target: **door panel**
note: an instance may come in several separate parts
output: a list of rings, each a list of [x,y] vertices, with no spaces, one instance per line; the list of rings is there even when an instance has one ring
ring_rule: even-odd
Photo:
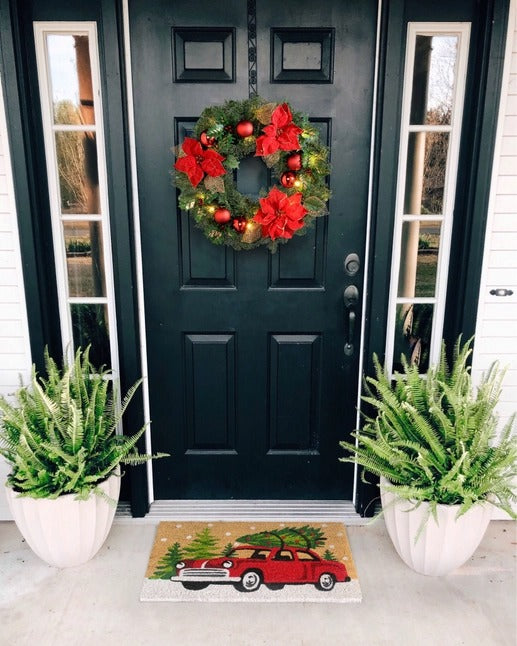
[[[183,141],[206,106],[248,97],[248,3],[236,0],[216,6],[207,0],[193,4],[185,0],[172,3],[162,0],[129,2],[146,313],[153,449],[170,452],[171,457],[154,463],[155,498],[351,498],[353,469],[338,462],[338,441],[354,427],[358,377],[358,334],[353,355],[344,355],[344,288],[351,283],[362,286],[362,270],[352,279],[344,273],[343,260],[352,251],[364,258],[375,37],[376,2],[327,0],[317,3],[299,0],[295,16],[290,6],[263,0],[256,3],[256,65],[258,94],[271,101],[287,100],[295,110],[307,112],[332,152],[330,215],[318,219],[306,236],[296,236],[273,255],[263,248],[239,252],[211,245],[176,206],[176,193],[170,182],[171,148]],[[239,191],[255,194],[272,184],[267,169],[259,159],[246,159],[236,173]]]
[[[235,334],[186,334],[184,338],[185,346],[185,378],[187,447],[187,451],[218,451],[235,452]]]
[[[320,435],[319,420],[321,357],[321,335],[285,334],[274,334],[270,336],[269,361],[269,390],[268,405],[270,413],[269,426],[270,430],[268,453],[285,451],[296,451],[308,454],[316,452]],[[299,397],[300,393],[307,393],[303,398]]]

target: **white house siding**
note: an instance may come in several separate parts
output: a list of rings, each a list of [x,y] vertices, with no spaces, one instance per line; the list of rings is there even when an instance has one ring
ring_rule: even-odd
[[[490,199],[478,312],[473,369],[476,379],[498,358],[508,368],[499,410],[502,418],[507,419],[517,408],[517,0],[512,0],[503,82],[493,175],[491,199]],[[513,295],[504,297],[491,295],[490,290],[503,287],[513,291]]]
[[[20,374],[25,380],[30,373],[31,357],[21,260],[11,167],[2,87],[0,83],[0,393],[4,395],[12,393],[18,387]],[[6,463],[0,458],[0,521],[10,517],[3,489],[7,468]]]
[[[494,360],[498,360],[509,369],[504,380],[502,396],[498,409],[501,427],[517,409],[517,0],[511,0],[508,35],[493,172],[491,197],[489,207],[477,321],[475,349],[473,359],[473,376],[477,381]],[[498,288],[504,288],[514,291],[511,296],[493,296],[490,291]]]

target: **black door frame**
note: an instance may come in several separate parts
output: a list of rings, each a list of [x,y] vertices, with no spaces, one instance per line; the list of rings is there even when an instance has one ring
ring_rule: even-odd
[[[351,356],[343,356],[343,314],[340,310],[344,286],[349,282],[362,288],[364,261],[356,276],[348,278],[343,272],[343,259],[347,253],[358,251],[362,259],[364,253],[370,158],[371,114],[376,38],[377,2],[351,3],[347,10],[340,2],[326,3],[325,16],[335,10],[336,54],[340,59],[340,73],[336,74],[335,85],[327,86],[327,93],[340,97],[330,106],[323,105],[319,85],[301,83],[291,88],[293,102],[315,100],[318,106],[315,110],[319,116],[332,116],[332,139],[345,142],[343,152],[333,150],[334,178],[330,180],[338,202],[331,202],[331,213],[348,216],[319,221],[318,230],[323,225],[334,231],[326,242],[326,254],[335,254],[331,267],[326,271],[325,288],[309,296],[311,313],[302,321],[280,320],[282,310],[293,313],[298,317],[305,308],[301,303],[304,282],[297,283],[300,289],[283,291],[262,289],[270,281],[264,273],[270,262],[260,252],[235,256],[240,294],[215,290],[210,294],[204,289],[189,289],[186,279],[176,275],[177,269],[168,262],[164,264],[148,259],[168,257],[159,240],[175,246],[175,237],[179,236],[184,250],[193,238],[185,234],[185,227],[170,217],[169,206],[174,196],[166,182],[156,183],[154,174],[148,168],[164,168],[171,163],[169,144],[162,145],[163,137],[153,126],[163,120],[162,115],[170,110],[169,122],[173,115],[180,115],[176,136],[181,142],[183,125],[192,109],[184,99],[193,89],[196,99],[195,111],[202,111],[199,105],[200,85],[167,85],[162,90],[168,101],[149,104],[148,99],[165,80],[175,74],[170,55],[171,24],[178,28],[183,25],[195,25],[197,20],[186,2],[179,2],[176,10],[170,1],[152,3],[132,0],[129,4],[130,32],[134,70],[136,141],[138,166],[142,173],[139,179],[139,200],[142,207],[142,241],[149,355],[149,381],[153,424],[152,443],[156,450],[171,452],[172,460],[157,462],[154,468],[156,493],[161,498],[190,497],[205,497],[208,489],[214,497],[297,497],[351,499],[354,480],[354,466],[339,463],[337,459],[338,442],[344,435],[343,429],[352,430],[356,423],[357,389],[359,385],[358,350]],[[246,379],[240,361],[241,352],[251,352],[250,341],[253,334],[265,363],[269,355],[275,357],[274,344],[269,354],[260,315],[250,314],[254,322],[246,321],[246,335],[242,334],[236,319],[243,322],[248,314],[257,310],[269,317],[268,329],[277,332],[323,331],[321,347],[323,362],[328,362],[329,368],[312,383],[319,385],[324,399],[333,403],[323,408],[325,416],[318,442],[318,451],[306,456],[303,450],[295,451],[293,446],[286,452],[264,450],[265,443],[260,439],[250,451],[251,438],[260,438],[269,420],[261,418],[267,408],[259,406],[263,396],[275,390],[270,384],[277,383],[272,373],[251,363],[256,377],[260,374],[260,388],[255,387],[255,379]],[[195,447],[184,438],[195,425],[189,419],[189,405],[196,397],[192,394],[194,378],[203,369],[190,369],[190,345],[185,348],[180,341],[185,330],[225,333],[237,328],[235,357],[228,361],[232,367],[236,365],[237,414],[241,422],[246,414],[245,433],[236,433],[239,457],[210,452],[210,441],[199,451],[186,451]],[[235,22],[228,12],[217,12],[206,2],[203,20],[226,26],[226,20],[238,29],[236,37],[238,80],[237,85],[208,85],[201,96],[210,96],[213,103],[222,103],[227,96],[246,94],[245,64],[255,51],[255,44],[246,46],[246,7],[239,1],[231,3],[236,11]],[[258,82],[260,93],[269,100],[280,100],[289,89],[284,85],[274,85],[274,71],[270,71],[268,49],[271,42],[269,27],[289,22],[290,16],[276,12],[272,3],[257,3]],[[223,300],[232,305],[225,312],[235,311],[235,316],[226,316],[221,312],[212,322],[195,318],[192,312],[204,312],[205,306],[201,303],[207,298],[213,298],[212,307],[224,307]],[[308,3],[302,3],[296,28],[306,28],[311,24],[321,24]],[[169,428],[168,419],[172,401],[157,394],[154,384],[178,399],[173,412],[183,430]],[[237,313],[238,302],[244,289],[254,289],[253,308],[246,306]],[[344,124],[351,121],[351,113],[356,115],[357,134],[342,132]],[[348,72],[345,60],[362,61],[357,74]],[[347,197],[340,199],[339,176],[346,175]],[[175,382],[164,368],[164,355],[168,365],[175,366]],[[335,425],[331,417],[346,415],[348,419]],[[312,236],[297,241],[297,246],[311,244]],[[271,483],[280,481],[283,476],[285,484],[274,491]],[[367,80],[363,90],[354,90],[366,75]],[[271,471],[267,471],[261,460],[272,460]],[[202,263],[194,249],[191,257],[194,263]],[[165,274],[170,277],[161,288],[157,288]],[[346,386],[336,386],[338,377],[347,382]],[[271,477],[262,482],[259,474],[269,473]],[[217,420],[216,429],[224,428],[224,420]],[[244,464],[243,472],[237,475],[230,469],[238,469]],[[341,91],[347,99],[340,110]],[[325,312],[326,322],[314,312]],[[255,414],[249,414],[255,404],[260,407]],[[317,422],[310,425],[318,436]],[[336,382],[330,377],[332,370],[336,370]],[[175,326],[175,318],[182,321],[178,330]],[[272,298],[276,299],[276,307],[269,307]],[[344,36],[344,24],[348,27],[348,36]],[[226,392],[217,400],[226,401]],[[337,34],[342,34],[342,42],[337,41]],[[211,390],[209,386],[204,386],[203,393]],[[156,236],[156,227],[160,228],[160,236]],[[303,16],[310,15],[309,24]],[[251,273],[251,263],[257,263]],[[288,253],[297,254],[291,247]],[[205,385],[211,377],[207,373]],[[153,41],[146,40],[152,33]],[[176,289],[184,282],[185,288]],[[363,34],[359,43],[357,34]],[[176,99],[181,107],[175,108]],[[154,273],[153,265],[160,269]],[[284,374],[289,378],[289,368]],[[327,491],[322,491],[323,481]]]
[[[60,336],[46,183],[37,170],[42,167],[42,137],[37,97],[34,93],[34,62],[25,45],[27,18],[25,4],[10,0],[0,0],[0,64],[12,161],[32,355],[37,366],[41,367],[45,344],[57,356],[61,351]],[[456,212],[450,270],[457,277],[448,290],[444,339],[451,340],[461,331],[469,337],[475,329],[489,194],[504,58],[509,0],[488,0],[484,3],[460,0],[477,8],[469,61],[470,78],[467,89],[471,110],[464,120],[460,157],[472,160],[463,166],[458,181]],[[384,354],[396,175],[405,41],[407,22],[429,20],[439,21],[442,6],[435,2],[422,6],[420,0],[384,0],[381,11],[377,103],[377,124],[374,142],[371,227],[366,293],[363,373],[371,373],[371,353]],[[109,84],[103,74],[103,85],[107,151],[110,180],[109,186],[122,388],[127,388],[140,374],[139,334],[129,153],[122,16],[122,0],[99,0],[98,4],[92,3],[85,18],[98,21],[101,62],[109,73]],[[148,487],[144,466],[132,471],[130,495],[133,515],[142,517],[148,510]],[[358,480],[356,506],[359,513],[370,516],[376,490]],[[53,3],[53,16],[45,15],[45,19],[76,20],[79,3],[58,0]],[[142,403],[136,401],[132,415],[137,422],[143,419]]]
[[[43,138],[34,52],[31,20],[78,20],[97,21],[101,68],[106,72],[101,75],[104,115],[108,189],[119,346],[120,388],[123,393],[140,377],[141,372],[134,250],[134,230],[131,202],[124,74],[122,42],[121,5],[111,0],[102,0],[88,4],[63,0],[52,0],[52,6],[42,15],[37,3],[0,0],[0,63],[11,151],[23,270],[32,358],[38,370],[43,370],[43,352],[46,345],[52,355],[59,358],[62,350],[47,183],[45,169]],[[145,465],[131,468],[131,477],[122,479],[122,499],[130,499],[133,516],[144,516],[148,510],[148,486]],[[143,406],[138,392],[125,416],[125,424],[133,431],[143,425]],[[146,450],[143,437],[139,448]]]
[[[491,178],[503,69],[509,7],[509,0],[488,0],[482,3],[468,0],[459,4],[474,11],[468,67],[469,76],[465,93],[465,109],[461,136],[459,169],[456,193],[455,214],[449,271],[456,279],[448,283],[443,337],[450,346],[461,331],[466,339],[475,333]],[[400,129],[400,108],[402,100],[407,22],[430,22],[451,21],[447,2],[423,3],[419,0],[386,0],[383,10],[381,36],[383,40],[379,70],[378,110],[380,127],[377,132],[373,196],[373,216],[367,291],[369,295],[364,345],[364,374],[373,374],[373,352],[384,360],[394,220]],[[363,515],[373,515],[372,501],[377,495],[377,486],[362,483],[357,489],[356,510]]]

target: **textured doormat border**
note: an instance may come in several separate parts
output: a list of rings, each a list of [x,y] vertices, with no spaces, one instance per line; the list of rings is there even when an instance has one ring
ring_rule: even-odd
[[[274,602],[353,603],[362,601],[362,594],[345,527],[342,523],[328,522],[321,523],[297,520],[290,522],[259,522],[161,521],[158,526],[140,596],[140,601],[203,602]],[[201,589],[187,589],[179,579],[178,559],[184,563],[189,575],[193,577],[195,586],[201,579],[206,586]],[[225,573],[224,562],[232,581],[223,583],[211,582]],[[246,591],[256,585],[253,574],[245,575],[249,570],[258,573],[261,580],[258,590]],[[335,582],[332,589],[321,589],[328,586],[330,573]],[[232,559],[231,549],[241,557]],[[207,586],[204,579],[207,575],[211,580]],[[346,573],[348,581],[339,581]],[[290,558],[288,563],[283,562],[286,556]],[[195,564],[188,561],[197,557]]]

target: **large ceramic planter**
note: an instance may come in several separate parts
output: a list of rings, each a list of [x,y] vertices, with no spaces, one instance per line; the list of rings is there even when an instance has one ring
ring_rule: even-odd
[[[488,503],[481,503],[474,506],[466,513],[456,519],[459,505],[438,505],[437,511],[438,523],[431,514],[425,524],[418,539],[416,538],[424,520],[429,515],[429,504],[423,503],[415,510],[413,504],[396,496],[384,488],[385,480],[381,479],[381,497],[384,517],[388,533],[399,556],[410,568],[422,574],[435,576],[448,574],[465,563],[472,555],[480,544],[492,515],[492,505]]]
[[[62,568],[82,565],[93,557],[104,543],[111,527],[117,505],[111,504],[98,494],[91,494],[86,501],[76,500],[73,494],[61,496],[56,499],[38,499],[27,497],[19,497],[10,487],[5,487],[8,504],[13,517],[20,531],[31,548],[39,557],[51,565]],[[106,495],[117,501],[120,490],[120,477],[117,473],[99,485]]]

